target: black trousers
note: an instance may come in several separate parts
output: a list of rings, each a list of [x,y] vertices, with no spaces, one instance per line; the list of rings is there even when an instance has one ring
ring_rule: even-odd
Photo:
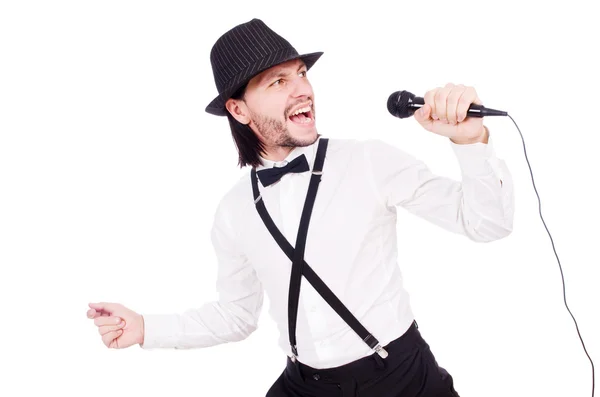
[[[404,335],[388,344],[385,348],[389,354],[385,360],[376,353],[339,367],[320,369],[312,368],[299,362],[294,363],[288,358],[286,368],[267,393],[266,397],[417,397],[460,397],[454,388],[452,376],[443,368],[439,366],[428,345],[419,332],[415,321]]]

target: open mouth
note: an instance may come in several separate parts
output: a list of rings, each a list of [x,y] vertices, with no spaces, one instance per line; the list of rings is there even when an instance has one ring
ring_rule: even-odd
[[[289,116],[289,120],[296,124],[303,125],[310,125],[314,120],[313,112],[310,106],[306,106],[295,111]]]

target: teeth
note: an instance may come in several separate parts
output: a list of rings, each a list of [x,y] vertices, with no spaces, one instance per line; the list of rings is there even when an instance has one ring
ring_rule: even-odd
[[[305,106],[307,107],[301,108],[292,113],[291,116],[296,115],[300,113],[304,113],[310,111],[310,106]]]

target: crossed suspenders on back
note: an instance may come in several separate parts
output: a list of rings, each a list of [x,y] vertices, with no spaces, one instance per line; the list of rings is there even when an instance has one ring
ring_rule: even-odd
[[[322,137],[319,142],[310,182],[300,221],[295,248],[291,245],[279,230],[266,210],[262,197],[259,193],[257,177],[255,167],[251,172],[252,187],[256,208],[265,225],[275,240],[286,255],[292,262],[288,303],[288,322],[290,346],[293,354],[292,361],[296,362],[298,355],[296,336],[296,329],[298,306],[302,275],[337,313],[362,339],[366,344],[383,358],[386,358],[388,354],[378,341],[353,315],[305,261],[304,257],[307,233],[310,219],[317,191],[321,178],[325,155],[327,149],[328,139]]]

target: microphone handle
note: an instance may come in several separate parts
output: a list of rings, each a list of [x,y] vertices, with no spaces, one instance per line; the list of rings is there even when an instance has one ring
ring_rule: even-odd
[[[471,104],[467,112],[467,117],[474,117],[495,116],[506,116],[509,114],[503,111],[487,108],[486,109],[483,105]],[[421,108],[425,103],[424,98],[420,97],[415,97],[410,100],[409,107],[415,111]]]

